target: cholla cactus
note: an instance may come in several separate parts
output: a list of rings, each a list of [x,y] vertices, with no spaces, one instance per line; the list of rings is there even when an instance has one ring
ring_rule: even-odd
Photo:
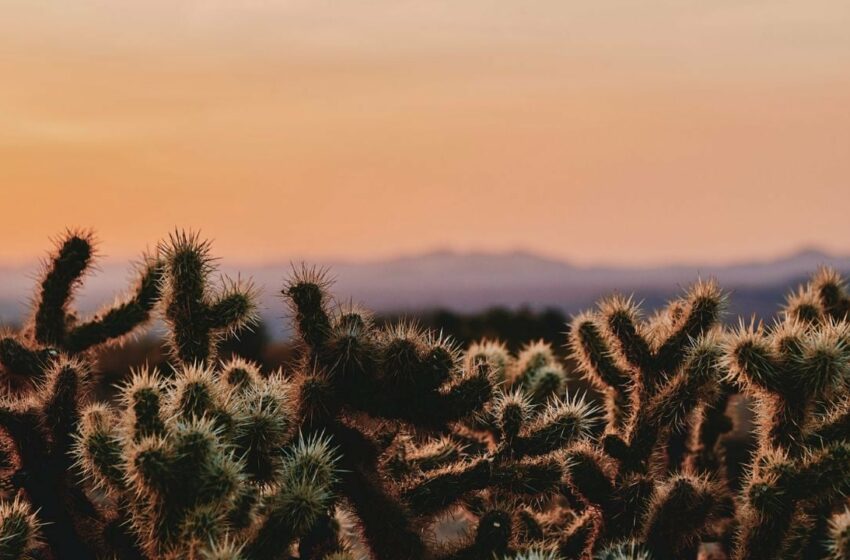
[[[251,291],[232,287],[215,300],[205,288],[211,270],[204,246],[192,236],[178,235],[160,249],[164,259],[145,257],[133,294],[83,322],[68,308],[75,288],[92,261],[93,246],[90,234],[69,232],[45,266],[31,321],[20,334],[0,337],[0,363],[8,389],[0,406],[2,499],[11,500],[1,511],[9,519],[0,546],[4,558],[24,557],[34,548],[52,558],[131,558],[168,556],[176,551],[234,558],[248,550],[258,558],[275,555],[267,550],[313,524],[310,515],[322,509],[336,475],[321,480],[301,462],[319,449],[332,471],[334,458],[325,438],[314,436],[287,454],[283,450],[294,435],[288,386],[279,375],[263,380],[254,366],[240,361],[223,364],[221,374],[208,368],[220,333],[250,321],[253,310]],[[165,313],[172,327],[189,331],[172,332],[174,341],[202,340],[204,345],[177,346],[179,357],[196,356],[204,360],[176,364],[177,378],[166,382],[156,373],[139,372],[125,388],[125,413],[119,417],[105,404],[89,404],[92,372],[91,357],[96,346],[123,339],[151,318],[165,286],[168,298]],[[284,529],[295,518],[286,502],[305,506],[301,524],[286,537]],[[76,448],[78,462],[94,485],[81,484],[71,451]],[[198,321],[187,326],[185,313],[195,314]],[[107,490],[106,499],[93,490]]]
[[[570,463],[563,450],[581,448],[588,445],[599,418],[599,409],[580,396],[554,396],[544,404],[535,404],[531,395],[518,386],[514,389],[500,390],[484,412],[484,422],[477,424],[489,432],[490,444],[487,456],[495,465],[505,466],[518,461],[541,465],[564,463],[569,469]],[[573,526],[573,538],[587,527],[592,533],[595,520],[589,516],[565,511],[558,505],[565,489],[562,477],[552,489],[542,495],[524,496],[518,492],[507,492],[513,499],[497,501],[491,506],[478,513],[478,533],[486,519],[497,514],[502,521],[504,546],[498,552],[523,550],[551,540],[554,534],[564,534]],[[488,489],[490,500],[506,491],[502,488]],[[571,545],[558,546],[562,554]]]
[[[512,377],[515,369],[515,359],[510,353],[507,347],[501,341],[485,340],[470,345],[464,356],[464,368],[471,369],[479,362],[484,361],[489,365],[493,379],[498,383],[505,383]]]
[[[490,367],[494,380],[506,388],[520,388],[536,404],[544,404],[550,397],[563,394],[566,381],[566,373],[564,367],[559,362],[551,345],[541,340],[527,344],[522,348],[517,356],[513,356],[501,341],[483,340],[470,346],[464,357],[464,366],[471,369],[475,364],[483,362]]]
[[[256,310],[254,289],[250,283],[224,278],[218,290],[211,287],[210,277],[214,270],[209,252],[209,243],[200,240],[196,233],[176,232],[170,236],[168,241],[161,244],[160,249],[165,265],[163,300],[164,316],[170,327],[169,345],[174,359],[185,364],[205,363],[210,364],[214,360],[216,348],[224,335],[234,333],[256,322]]]
[[[380,329],[364,309],[332,302],[325,274],[305,267],[295,271],[283,292],[292,309],[302,351],[291,371],[266,372],[241,357],[218,361],[218,342],[255,321],[254,291],[250,284],[225,280],[214,287],[209,246],[192,234],[176,233],[144,262],[131,296],[83,322],[69,309],[74,289],[92,259],[91,235],[71,232],[45,267],[31,320],[21,333],[0,335],[0,364],[6,383],[0,406],[0,558],[264,560],[687,560],[720,556],[736,560],[849,558],[850,426],[850,299],[838,274],[825,270],[789,298],[781,320],[769,328],[753,321],[730,333],[718,325],[725,298],[714,283],[701,282],[646,320],[633,300],[615,295],[572,321],[569,338],[573,364],[605,401],[600,407],[583,395],[567,392],[568,371],[550,345],[532,341],[514,357],[499,341],[482,341],[462,354],[449,339],[406,322]],[[158,312],[169,328],[170,363],[162,368],[135,368],[111,402],[92,402],[91,391],[96,347],[125,338]],[[737,498],[727,482],[720,436],[732,426],[724,410],[737,389],[755,405],[758,443]],[[449,524],[463,527],[460,537],[435,539]]]
[[[92,558],[102,550],[99,534],[110,522],[109,516],[102,516],[90,498],[76,482],[69,453],[79,418],[79,409],[87,394],[91,368],[86,355],[100,345],[121,340],[148,321],[157,302],[163,267],[157,259],[145,256],[132,294],[87,320],[81,320],[69,309],[74,292],[92,262],[94,253],[92,235],[73,231],[65,234],[44,266],[31,320],[19,334],[6,333],[0,337],[0,356],[5,392],[0,409],[3,449],[7,457],[2,473],[2,488],[7,498],[16,493],[15,502],[3,510],[18,519],[23,507],[22,497],[38,515],[43,543],[58,558]],[[25,540],[17,541],[11,537],[3,544],[10,547],[21,546],[24,554],[35,545],[31,530]],[[10,550],[8,558],[18,557]]]
[[[86,232],[68,232],[60,241],[55,252],[50,256],[42,274],[32,320],[28,328],[28,335],[34,343],[72,354],[76,354],[109,341],[119,339],[150,319],[151,312],[159,297],[159,283],[163,273],[162,261],[145,255],[139,267],[138,278],[130,296],[104,309],[87,321],[79,321],[75,313],[69,309],[70,301],[83,276],[90,267],[95,254],[93,236]]]
[[[161,248],[166,264],[163,305],[175,361],[173,379],[143,368],[121,389],[120,414],[105,404],[93,404],[83,414],[76,449],[79,466],[97,487],[104,489],[114,509],[125,512],[132,532],[128,540],[149,558],[203,557],[267,559],[278,558],[316,523],[328,506],[336,480],[336,455],[328,436],[318,433],[294,439],[297,421],[291,385],[279,372],[264,378],[255,365],[240,359],[211,366],[222,331],[237,329],[253,320],[253,290],[233,284],[223,295],[211,296],[207,287],[212,272],[207,245],[191,235],[177,234]]]
[[[336,476],[336,456],[328,437],[294,438],[294,412],[289,383],[276,373],[267,379],[255,378],[235,389],[225,373],[236,367],[254,367],[243,363],[223,365],[218,371],[183,365],[172,382],[166,380],[156,371],[139,370],[121,392],[124,412],[119,415],[107,405],[95,404],[85,410],[75,451],[83,471],[117,503],[129,511],[129,521],[143,554],[152,558],[223,556],[227,549],[253,559],[275,558],[311,527],[328,505]]]
[[[566,374],[563,366],[558,362],[550,345],[542,341],[538,341],[527,345],[522,349],[517,357],[512,374],[509,380],[511,385],[520,386],[534,403],[543,404],[551,397],[563,394],[566,381]]]
[[[291,305],[304,350],[298,378],[301,426],[305,433],[319,431],[331,435],[341,454],[338,493],[352,508],[361,525],[363,539],[375,560],[485,558],[505,551],[507,544],[500,511],[493,510],[478,517],[476,536],[454,546],[434,547],[422,530],[436,518],[482,492],[493,491],[514,497],[546,495],[560,486],[564,467],[562,459],[550,455],[561,439],[582,436],[583,430],[571,431],[566,416],[578,403],[571,401],[552,407],[556,411],[515,433],[518,450],[487,448],[471,453],[444,437],[462,422],[482,413],[494,395],[494,377],[505,375],[504,365],[488,359],[468,359],[463,364],[452,342],[406,323],[379,330],[361,310],[344,306],[334,308],[327,293],[328,282],[323,272],[305,268],[296,271],[283,293]],[[431,442],[422,436],[428,433],[444,434]],[[315,545],[324,550],[334,550],[335,543]],[[498,352],[498,347],[484,347],[482,353]],[[365,415],[374,421],[364,424],[360,420]],[[418,442],[406,435],[416,433]]]
[[[741,501],[739,521],[741,525],[735,551],[735,559],[755,559],[804,557],[824,558],[830,513],[843,506],[844,496],[850,489],[850,445],[847,441],[850,425],[850,409],[847,405],[847,389],[850,370],[850,326],[847,322],[848,298],[842,279],[834,272],[824,268],[807,284],[789,298],[781,321],[770,328],[758,324],[742,325],[729,343],[728,356],[731,377],[754,401],[757,414],[759,447],[754,457]]]
[[[719,399],[724,372],[722,338],[717,326],[725,299],[714,283],[699,283],[648,321],[641,320],[639,308],[629,299],[618,296],[602,301],[597,311],[580,315],[571,324],[570,344],[581,371],[605,397],[606,424],[600,440],[593,440],[594,407],[576,399],[548,399],[535,420],[535,384],[515,383],[517,391],[500,394],[491,407],[500,447],[521,458],[526,453],[555,453],[566,461],[567,475],[560,489],[560,500],[551,501],[535,515],[544,538],[528,554],[554,558],[603,558],[668,559],[695,558],[701,539],[712,532],[720,518],[725,498],[722,486],[684,461],[671,458],[668,453],[670,438],[681,432],[693,432],[693,442],[706,441],[699,433],[705,429],[705,412]],[[554,358],[547,347],[537,344],[527,347],[513,366],[514,380],[534,379],[533,368],[550,368]],[[528,437],[536,433],[547,437]]]
[[[52,361],[60,354],[76,355],[106,343],[120,341],[150,320],[152,312],[159,298],[159,286],[164,270],[161,260],[145,255],[138,267],[138,277],[130,295],[103,309],[90,319],[83,321],[69,308],[76,289],[81,283],[83,275],[91,268],[95,254],[93,235],[83,231],[69,231],[58,241],[56,249],[45,262],[40,277],[38,292],[34,300],[31,320],[19,334],[0,333],[0,361],[6,381],[14,388],[39,382]]]
[[[571,327],[571,346],[582,371],[606,397],[607,422],[599,440],[596,426],[601,410],[583,398],[564,396],[566,376],[551,347],[543,343],[528,344],[515,359],[498,342],[486,341],[472,346],[463,362],[469,366],[481,363],[502,372],[502,385],[478,415],[453,427],[453,439],[470,442],[470,432],[486,432],[488,442],[485,446],[490,471],[523,462],[530,464],[563,461],[567,474],[556,487],[529,500],[509,490],[510,499],[500,499],[499,485],[482,488],[479,500],[492,506],[474,508],[474,498],[466,498],[467,508],[477,514],[478,525],[469,545],[450,558],[483,558],[494,552],[502,558],[590,559],[594,558],[675,559],[695,557],[701,540],[716,530],[728,501],[723,486],[690,460],[711,437],[706,435],[705,415],[723,394],[723,342],[718,323],[725,298],[713,283],[700,283],[648,321],[640,320],[639,309],[627,298],[615,297],[601,303],[597,312],[580,315]],[[692,433],[693,450],[676,461],[667,454],[671,438],[682,432]],[[483,526],[502,546],[486,549],[475,548]],[[444,484],[428,500],[447,495],[453,501],[454,485]],[[448,456],[444,439],[428,448]],[[500,532],[493,531],[490,520],[497,519]]]

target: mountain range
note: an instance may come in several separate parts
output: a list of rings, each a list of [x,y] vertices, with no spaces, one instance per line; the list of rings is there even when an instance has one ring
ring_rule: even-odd
[[[442,251],[371,262],[334,262],[316,263],[329,269],[335,281],[333,291],[339,300],[359,302],[379,313],[415,313],[426,309],[442,308],[461,313],[472,313],[496,306],[541,308],[554,307],[571,314],[589,307],[601,296],[616,291],[633,295],[651,306],[659,305],[698,278],[716,278],[724,289],[731,292],[730,311],[732,315],[771,317],[788,292],[822,265],[829,265],[844,273],[850,272],[850,257],[833,256],[816,250],[805,250],[780,259],[724,265],[678,265],[655,267],[578,266],[527,252],[495,253],[463,253]],[[285,262],[240,267],[238,271],[222,264],[222,273],[252,278],[261,291],[261,313],[273,336],[287,336],[286,309],[277,294],[293,265]],[[0,267],[0,323],[18,323],[26,312],[37,269],[33,266]],[[83,313],[93,312],[99,304],[110,301],[126,286],[130,271],[125,264],[108,262],[100,265],[98,272],[87,278],[78,298],[78,306]]]

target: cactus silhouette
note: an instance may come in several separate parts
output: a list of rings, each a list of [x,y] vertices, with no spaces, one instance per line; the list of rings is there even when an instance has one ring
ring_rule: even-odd
[[[177,232],[171,235],[168,241],[161,244],[160,249],[165,266],[162,298],[165,318],[170,328],[169,345],[173,358],[185,364],[210,363],[214,360],[217,346],[224,334],[236,332],[256,322],[253,287],[248,283],[237,280],[224,279],[218,289],[212,285],[211,278],[213,267],[209,243],[202,241],[195,233]]]
[[[47,544],[57,558],[94,558],[97,545],[89,543],[114,520],[109,514],[101,515],[93,501],[77,482],[69,453],[79,421],[80,407],[87,395],[91,372],[88,354],[100,345],[120,341],[148,321],[158,300],[163,267],[159,259],[143,257],[135,287],[123,301],[104,309],[88,320],[82,320],[69,308],[74,292],[94,259],[94,243],[91,233],[70,230],[57,242],[57,247],[44,264],[30,322],[17,334],[7,332],[0,335],[0,354],[5,394],[0,404],[0,426],[3,432],[3,493],[14,500],[3,505],[4,525],[10,536],[2,541],[9,558],[24,557],[40,540]],[[23,515],[23,497],[38,517],[38,531],[31,516]]]
[[[699,282],[648,320],[641,319],[640,309],[629,299],[617,295],[601,302],[596,312],[576,317],[571,328],[571,347],[585,377],[605,394],[607,421],[600,443],[594,449],[577,451],[571,484],[601,519],[600,544],[632,541],[654,559],[694,557],[702,534],[710,530],[722,513],[723,491],[691,463],[673,455],[670,442],[679,432],[704,430],[705,409],[715,404],[721,392],[720,380],[724,375],[718,322],[726,299],[713,282]],[[594,542],[583,552],[588,558],[599,546]],[[692,437],[691,443],[703,438]]]
[[[632,299],[614,294],[566,326],[568,361],[546,342],[531,341],[514,355],[497,340],[482,340],[463,351],[444,335],[423,330],[410,321],[381,327],[366,310],[334,300],[327,272],[296,266],[282,290],[296,329],[297,359],[284,370],[266,371],[243,357],[220,358],[219,344],[256,323],[256,291],[250,282],[217,277],[210,245],[194,233],[174,232],[138,265],[137,280],[126,297],[86,319],[72,310],[73,294],[95,259],[92,234],[69,230],[43,266],[29,322],[18,332],[0,333],[0,371],[4,380],[0,402],[0,559],[399,560],[645,560],[808,558],[850,558],[850,442],[850,297],[839,274],[825,269],[788,297],[779,319],[769,327],[754,320],[730,329],[721,324],[726,297],[714,282],[698,282],[657,312],[646,314]],[[167,363],[133,368],[107,402],[94,399],[98,348],[123,342],[155,318],[166,324]],[[743,402],[754,406],[756,443],[741,480],[731,478],[723,434],[750,428],[725,412]],[[587,395],[572,388],[580,381],[591,388]]]
[[[743,559],[811,557],[824,559],[829,552],[823,548],[830,533],[830,517],[844,506],[844,497],[850,488],[850,448],[847,442],[850,414],[847,404],[847,385],[850,366],[850,326],[846,321],[850,303],[842,279],[833,271],[823,268],[810,282],[788,298],[781,320],[769,328],[757,323],[742,324],[730,339],[728,351],[730,376],[743,391],[753,397],[756,406],[758,443],[740,505],[739,520],[741,526],[733,557]],[[840,535],[834,540],[836,549],[842,548]]]
[[[339,447],[341,474],[336,496],[350,505],[359,523],[365,545],[374,559],[486,558],[507,550],[510,536],[500,521],[501,511],[486,508],[480,514],[475,535],[467,542],[435,546],[425,531],[437,517],[489,490],[514,498],[543,496],[553,493],[561,483],[565,464],[560,459],[545,456],[559,437],[579,437],[581,429],[574,434],[555,425],[568,413],[552,413],[522,439],[526,446],[520,454],[486,447],[469,454],[453,438],[453,426],[483,413],[493,398],[498,371],[486,360],[462,360],[458,350],[445,337],[420,331],[414,324],[401,324],[383,329],[376,328],[368,314],[353,306],[335,305],[327,291],[329,283],[323,270],[297,268],[283,292],[290,304],[304,350],[298,373],[301,430],[305,433],[327,433]],[[331,532],[324,543],[316,542],[311,546],[332,551],[339,546]],[[582,408],[578,402],[555,404],[552,409]]]

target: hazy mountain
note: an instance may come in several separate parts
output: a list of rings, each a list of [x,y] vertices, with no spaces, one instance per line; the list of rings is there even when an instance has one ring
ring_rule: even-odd
[[[338,262],[318,263],[329,268],[336,280],[334,291],[340,299],[361,302],[378,312],[414,311],[437,307],[463,312],[473,312],[494,306],[557,307],[571,313],[590,306],[600,296],[615,290],[630,293],[652,305],[660,304],[696,278],[716,277],[725,289],[732,291],[732,312],[736,314],[770,316],[788,291],[823,264],[829,264],[844,272],[850,272],[850,257],[835,257],[812,249],[788,257],[769,261],[719,266],[686,265],[648,268],[618,267],[581,267],[523,252],[497,254],[437,252],[376,262]],[[262,290],[262,313],[274,335],[285,332],[285,309],[278,296],[283,280],[291,269],[290,263],[242,267],[239,271],[223,267],[225,274],[251,276]],[[26,310],[36,266],[15,268],[0,268],[0,322],[17,322]],[[125,265],[108,263],[87,279],[79,300],[83,312],[92,312],[99,303],[110,301],[126,284],[130,272]]]

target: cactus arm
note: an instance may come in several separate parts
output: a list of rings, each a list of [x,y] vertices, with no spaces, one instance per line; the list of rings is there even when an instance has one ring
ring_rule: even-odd
[[[331,331],[331,324],[327,309],[327,301],[326,290],[330,283],[325,270],[303,266],[299,269],[295,269],[292,278],[282,292],[292,309],[296,326],[301,337],[315,355],[327,340]]]
[[[51,255],[43,273],[32,323],[32,332],[37,343],[44,345],[63,345],[67,326],[67,306],[75,288],[83,274],[89,266],[93,256],[93,240],[91,234],[83,232],[73,232],[69,231],[59,245],[55,253]]]
[[[714,327],[719,322],[725,299],[715,282],[699,282],[689,290],[685,300],[685,309],[680,317],[673,320],[673,330],[660,346],[657,351],[657,365],[662,371],[670,373],[676,370],[687,355],[687,348],[691,340],[698,338]]]
[[[40,548],[40,539],[41,525],[36,516],[26,502],[17,497],[12,501],[0,500],[0,558],[7,560],[25,560],[30,557],[30,553]]]
[[[570,332],[569,344],[581,372],[592,384],[604,394],[607,417],[606,432],[617,433],[624,431],[633,413],[632,390],[632,377],[617,364],[609,345],[598,324],[598,318],[590,314],[582,314],[574,319]]]
[[[165,318],[169,326],[169,347],[174,358],[182,364],[211,365],[214,361],[217,349],[223,335],[250,326],[255,320],[255,294],[252,285],[229,281],[221,294],[217,294],[209,285],[209,279],[214,270],[213,261],[209,254],[209,244],[200,240],[195,233],[177,232],[160,245],[160,252],[163,256],[165,267],[162,295]]]
[[[488,456],[427,473],[419,480],[407,487],[403,493],[403,500],[419,515],[432,516],[444,510],[472,492],[490,487],[500,488],[511,493],[522,495],[544,494],[557,488],[563,476],[563,467],[557,460],[549,459],[534,461],[501,463]]]
[[[89,321],[73,326],[69,329],[66,339],[66,349],[72,353],[77,353],[115,339],[119,339],[150,320],[154,307],[158,301],[164,269],[163,262],[148,259],[137,281],[131,296],[121,303],[100,311],[97,316]]]
[[[210,328],[215,330],[236,332],[256,322],[256,306],[254,300],[253,289],[251,285],[242,285],[234,282],[221,297],[210,305],[208,313],[210,320]]]
[[[715,514],[720,501],[719,490],[703,479],[682,476],[678,476],[658,488],[652,500],[647,517],[644,540],[653,557],[659,560],[674,560],[695,555],[701,532],[707,521]]]
[[[3,336],[0,340],[0,363],[6,371],[6,375],[19,375],[38,382],[43,376],[45,371],[59,354],[55,350],[48,348],[40,350],[34,350],[28,347],[13,336]]]
[[[340,493],[349,500],[362,524],[363,536],[376,560],[393,560],[399,558],[424,559],[427,549],[426,544],[415,529],[411,513],[396,497],[387,492],[380,479],[377,462],[380,451],[375,442],[354,427],[333,423],[328,428],[328,433],[339,447],[340,457]]]
[[[597,420],[596,415],[598,409],[585,402],[583,398],[575,397],[564,400],[558,399],[550,402],[541,414],[515,438],[511,444],[512,452],[518,457],[546,455],[561,449],[565,449],[578,442],[590,437]]]
[[[641,381],[647,389],[651,390],[660,379],[657,374],[653,352],[640,326],[638,308],[630,298],[616,296],[603,301],[600,305],[600,313],[609,337],[612,342],[612,349],[619,354],[624,362],[637,369],[642,377]]]
[[[846,284],[839,274],[835,271],[827,267],[823,267],[813,278],[811,284],[812,290],[816,295],[824,314],[836,321],[841,321],[847,318],[848,312],[850,312],[850,298],[847,293]]]

